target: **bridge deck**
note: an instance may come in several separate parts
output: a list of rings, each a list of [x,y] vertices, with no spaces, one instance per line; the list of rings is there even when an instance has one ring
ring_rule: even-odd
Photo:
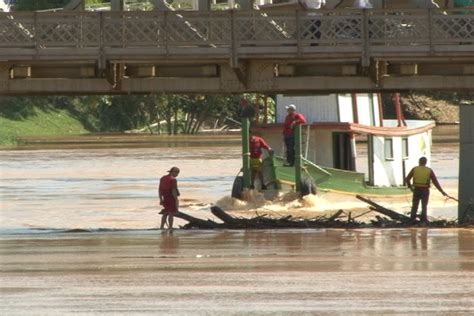
[[[153,11],[145,12],[19,12],[0,14],[0,93],[16,93],[12,85],[1,82],[7,79],[1,75],[8,73],[9,81],[13,79],[105,79],[104,73],[109,72],[114,79],[109,81],[116,92],[122,91],[118,81],[144,78],[175,77],[219,77],[221,82],[236,80],[241,83],[207,88],[212,92],[270,89],[261,84],[262,80],[279,81],[278,77],[297,79],[303,77],[362,76],[372,80],[355,86],[355,89],[404,88],[398,85],[382,84],[380,78],[392,75],[461,76],[444,88],[473,88],[468,77],[474,76],[474,10],[332,10],[273,12],[256,11],[168,12]],[[264,72],[256,78],[251,73],[270,66],[276,71]],[[440,88],[440,83],[433,82],[421,85],[427,87]],[[273,82],[271,90],[286,88]],[[232,79],[221,76],[229,71]],[[301,89],[321,89],[315,86]],[[64,71],[65,64],[70,70]],[[77,71],[70,71],[75,66]]]

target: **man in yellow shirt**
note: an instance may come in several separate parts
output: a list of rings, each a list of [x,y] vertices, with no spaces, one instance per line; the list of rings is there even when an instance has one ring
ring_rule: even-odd
[[[427,159],[426,157],[421,157],[419,160],[419,165],[411,170],[405,179],[408,187],[412,190],[413,194],[411,212],[410,216],[411,222],[415,222],[419,203],[421,200],[422,208],[420,219],[421,222],[428,223],[427,212],[427,207],[429,199],[430,189],[430,182],[432,182],[437,189],[444,195],[442,196],[447,196],[446,192],[442,189],[437,179],[435,174],[431,168],[426,167]],[[411,181],[413,177],[413,186]]]

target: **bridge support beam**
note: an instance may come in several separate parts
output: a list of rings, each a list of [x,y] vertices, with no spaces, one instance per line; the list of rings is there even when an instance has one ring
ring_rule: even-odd
[[[166,0],[150,0],[150,1],[153,5],[155,10],[160,11],[170,11],[170,9],[166,6],[164,2]]]
[[[10,67],[8,64],[1,64],[0,62],[0,90],[8,90],[9,81],[9,77]]]
[[[474,219],[474,137],[474,103],[472,102],[460,105],[460,140],[459,191],[458,218],[459,222],[465,222]]]
[[[111,11],[123,11],[124,9],[124,0],[111,0],[110,4],[111,6]]]
[[[70,0],[69,3],[66,4],[63,9],[66,10],[85,10],[85,0]]]
[[[206,12],[211,10],[211,1],[209,0],[193,0],[192,4],[193,6],[193,10],[202,11]]]
[[[235,3],[238,4],[240,10],[252,10],[253,8],[253,6],[254,0],[235,0]]]

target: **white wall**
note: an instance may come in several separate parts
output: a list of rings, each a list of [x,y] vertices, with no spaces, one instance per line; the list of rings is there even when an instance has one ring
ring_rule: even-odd
[[[313,141],[311,149],[313,149],[312,155],[307,155],[317,164],[323,166],[329,167],[333,167],[334,163],[332,139],[332,131],[326,130],[318,130],[311,134],[316,137],[313,137]]]
[[[371,99],[371,95],[369,94],[357,94],[356,97],[357,101],[358,123],[364,125],[373,126],[374,108]]]
[[[274,151],[275,155],[285,157],[285,147],[282,132],[282,130],[271,129],[273,130],[266,131],[261,135],[267,142]]]
[[[431,156],[431,130],[420,134],[414,135],[408,137],[408,157],[406,158],[402,157],[402,137],[390,137],[393,142],[393,159],[385,159],[385,142],[388,137],[378,136],[374,136],[374,185],[383,186],[387,186],[402,185],[404,178],[413,167],[417,165],[420,157],[425,156],[430,162]],[[405,171],[403,171],[403,163],[405,166]]]
[[[307,119],[309,123],[318,122],[341,122],[354,123],[354,117],[351,94],[332,94],[328,95],[304,96],[293,96],[277,95],[277,123],[283,123],[286,116],[286,111],[285,106],[289,104],[295,104],[298,112],[302,113]],[[380,126],[380,116],[378,102],[378,94],[364,94],[360,93],[356,94],[358,123],[371,126]]]
[[[287,113],[285,106],[291,104],[295,104],[298,112],[303,114],[309,123],[318,122],[338,122],[338,116],[337,99],[335,93],[330,95],[304,96],[293,96],[277,95],[277,123],[283,123]]]
[[[350,94],[338,94],[338,106],[339,116],[340,122],[344,122],[353,123],[354,121],[353,109],[352,100],[352,95]]]
[[[312,129],[310,134],[307,159],[322,166],[333,167],[332,131],[326,130],[316,130]],[[282,131],[277,129],[271,129],[262,133],[262,136],[272,148],[277,156],[285,157],[285,148],[282,133]],[[306,149],[306,132],[303,132],[303,138],[302,151],[304,157]]]
[[[375,93],[373,94],[372,95],[372,99],[374,120],[374,126],[380,126],[380,119],[381,115],[379,105],[379,94]]]
[[[405,163],[406,167],[406,174],[414,167],[418,165],[418,161],[420,157],[425,156],[428,160],[428,166],[430,165],[431,157],[431,150],[432,144],[431,131],[429,131],[424,133],[416,135],[410,136],[409,140],[409,159],[407,159]]]

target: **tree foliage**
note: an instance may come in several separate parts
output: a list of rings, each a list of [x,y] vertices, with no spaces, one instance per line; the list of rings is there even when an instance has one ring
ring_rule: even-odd
[[[91,131],[110,132],[120,132],[130,130],[138,130],[149,133],[186,134],[195,134],[204,128],[218,129],[239,127],[236,121],[240,121],[240,101],[244,98],[257,107],[262,107],[262,99],[253,94],[245,95],[188,95],[166,94],[152,94],[148,95],[87,96],[13,97],[0,99],[0,115],[14,119],[21,120],[35,113],[34,108],[40,108],[48,110],[63,109],[82,122],[85,128]],[[274,104],[271,98],[266,97],[270,102],[269,110],[270,118],[274,112]],[[262,111],[256,121],[263,122],[264,115]]]
[[[44,10],[64,7],[70,0],[17,0],[15,3],[15,11],[29,11]]]

